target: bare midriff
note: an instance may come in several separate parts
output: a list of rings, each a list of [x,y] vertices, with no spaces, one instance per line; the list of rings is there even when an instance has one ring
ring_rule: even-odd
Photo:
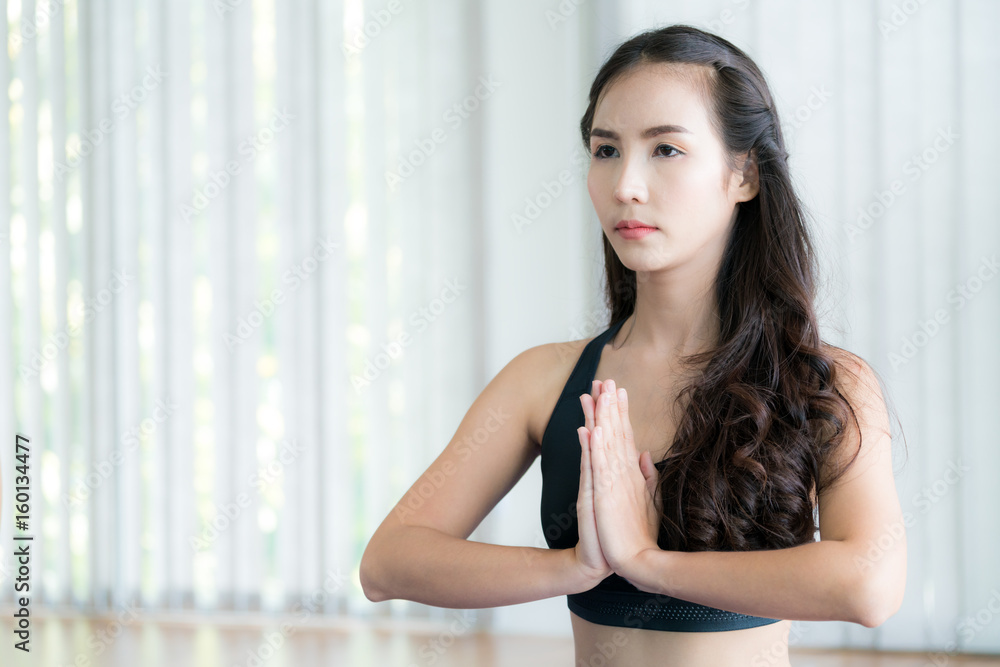
[[[589,622],[570,611],[575,647],[574,667],[701,667],[789,667],[788,642],[791,621],[783,620],[767,625],[746,629],[712,632],[675,632],[602,625]]]

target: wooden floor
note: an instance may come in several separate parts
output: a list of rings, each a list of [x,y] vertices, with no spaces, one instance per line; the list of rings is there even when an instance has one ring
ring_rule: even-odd
[[[408,667],[430,665],[443,667],[571,667],[575,663],[571,638],[542,638],[469,633],[456,635],[447,630],[430,632],[378,629],[356,622],[340,628],[298,626],[293,616],[284,633],[276,621],[255,626],[214,618],[211,622],[191,623],[191,616],[118,623],[115,618],[47,617],[32,619],[29,655],[14,648],[12,617],[5,612],[0,619],[0,664],[4,667],[177,667],[311,667],[315,666],[360,667]],[[792,667],[925,667],[936,664],[927,653],[896,654],[844,651],[825,651],[792,647],[790,653]],[[968,656],[946,655],[948,667],[1000,667],[1000,656]]]

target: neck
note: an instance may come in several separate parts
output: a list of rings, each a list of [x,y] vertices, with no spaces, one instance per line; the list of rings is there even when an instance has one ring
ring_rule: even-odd
[[[717,344],[720,326],[714,288],[715,270],[685,267],[686,275],[681,275],[677,266],[663,271],[637,273],[637,293],[635,310],[625,321],[616,337],[618,345],[631,349],[633,355],[658,359],[681,357],[710,349]]]

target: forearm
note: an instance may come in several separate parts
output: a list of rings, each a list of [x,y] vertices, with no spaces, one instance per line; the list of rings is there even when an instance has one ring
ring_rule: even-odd
[[[483,608],[523,603],[585,590],[594,586],[594,582],[587,582],[577,567],[573,549],[559,549],[498,545],[466,540],[424,526],[406,526],[377,546],[373,562],[373,580],[371,584],[377,599],[405,599],[445,608]]]
[[[729,552],[723,551],[685,552],[650,549],[642,552],[622,575],[641,590],[662,594],[733,612],[778,619],[827,621],[834,620],[862,623],[868,601],[853,559],[856,552],[850,545],[840,541],[826,540],[775,550]]]

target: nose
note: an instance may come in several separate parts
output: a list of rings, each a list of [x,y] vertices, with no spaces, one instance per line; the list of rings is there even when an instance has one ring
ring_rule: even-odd
[[[614,196],[623,203],[646,203],[648,196],[644,166],[639,159],[622,161],[622,169],[615,187]]]

